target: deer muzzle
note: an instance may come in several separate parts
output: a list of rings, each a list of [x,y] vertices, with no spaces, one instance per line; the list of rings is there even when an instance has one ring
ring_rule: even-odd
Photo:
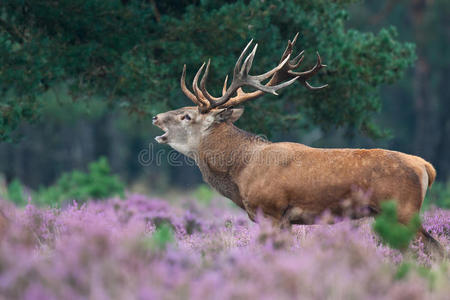
[[[165,132],[163,135],[157,136],[155,138],[156,141],[161,144],[164,144],[168,142],[168,138],[169,132],[167,128],[163,125],[161,124],[160,119],[158,116],[154,116],[152,119],[153,126],[154,125],[158,127]]]

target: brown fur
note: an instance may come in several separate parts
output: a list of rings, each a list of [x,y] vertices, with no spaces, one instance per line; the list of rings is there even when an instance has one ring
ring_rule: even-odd
[[[418,157],[398,152],[380,149],[318,149],[295,143],[269,143],[247,133],[228,123],[222,123],[212,129],[211,133],[202,139],[200,144],[198,164],[206,182],[247,211],[251,219],[255,219],[256,210],[261,209],[264,215],[275,221],[282,221],[283,217],[289,218],[290,223],[310,223],[313,217],[318,216],[327,209],[338,209],[342,200],[349,196],[355,187],[370,193],[369,206],[376,210],[380,209],[380,201],[394,199],[398,202],[398,213],[400,222],[407,223],[413,215],[420,210],[423,200],[423,192],[427,187],[422,185],[422,178],[426,178],[429,186],[435,179],[435,170],[429,163]]]
[[[436,176],[436,171],[433,166],[429,163],[425,161],[425,167],[427,172],[428,178],[428,185],[430,188],[435,180]]]

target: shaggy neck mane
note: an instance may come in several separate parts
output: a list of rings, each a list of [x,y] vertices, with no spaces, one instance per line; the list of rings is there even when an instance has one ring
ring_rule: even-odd
[[[208,135],[201,140],[199,148],[199,166],[201,170],[206,167],[210,169],[210,171],[224,173],[231,173],[238,172],[244,165],[256,147],[270,143],[270,142],[254,134],[250,133],[238,128],[231,123],[223,122],[213,127]]]

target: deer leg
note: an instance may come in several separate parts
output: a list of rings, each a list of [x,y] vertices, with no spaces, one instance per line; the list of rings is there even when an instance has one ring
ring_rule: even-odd
[[[421,240],[424,241],[425,247],[428,249],[425,249],[429,251],[433,254],[437,254],[436,257],[439,257],[444,258],[448,257],[448,253],[446,253],[445,248],[441,245],[439,241],[438,241],[429,233],[421,226],[417,235],[417,238],[423,239]]]
[[[436,257],[445,257],[446,255],[445,251],[442,245],[430,234],[424,229],[422,225],[421,225],[417,232],[416,239],[420,239],[423,241],[425,249],[424,249],[427,253],[431,254]],[[398,206],[398,221],[406,226],[410,221],[413,216],[420,211],[420,207],[422,199],[418,199],[416,195],[417,200],[413,202],[417,206],[409,205],[410,206],[404,205],[400,205],[401,201]],[[414,199],[412,196],[410,199]]]
[[[275,216],[271,214],[265,214],[264,212],[264,217],[270,220],[273,226],[282,230],[290,230],[292,224],[290,220],[290,215],[292,208],[293,207],[289,205],[282,211],[281,215]]]
[[[278,221],[277,226],[282,230],[290,230],[291,228],[291,224],[287,218],[283,217]]]
[[[243,204],[248,216],[252,221],[257,223],[261,221],[261,217],[264,221],[268,221],[273,227],[281,229],[286,229],[290,228],[290,224],[289,220],[285,216],[287,209],[288,211],[289,206],[280,213],[281,207],[274,207],[271,205],[265,205],[271,202],[265,198],[253,198],[251,199],[243,199]]]
[[[286,210],[284,218],[286,219],[289,224],[304,225],[310,225],[314,224],[317,214],[310,212],[304,210],[298,207],[288,207],[288,209]]]
[[[290,229],[291,225],[291,224],[287,218],[283,215],[281,217],[277,217],[263,211],[259,214],[251,211],[247,211],[248,216],[252,222],[258,223],[262,221],[264,222],[265,221],[269,223],[275,228],[282,229],[280,230]]]
[[[263,216],[262,216],[265,220],[269,221],[274,228],[277,228],[281,230],[290,230],[291,226],[291,224],[288,219],[284,218],[283,215],[280,219],[280,217],[276,217],[263,213]]]

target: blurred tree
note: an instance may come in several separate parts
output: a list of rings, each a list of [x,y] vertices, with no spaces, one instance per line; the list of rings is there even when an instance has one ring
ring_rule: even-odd
[[[384,134],[371,121],[372,114],[380,109],[379,85],[396,81],[414,60],[414,48],[412,44],[397,41],[395,28],[382,29],[376,34],[345,29],[344,22],[349,18],[345,8],[353,0],[277,1],[207,1],[152,1],[86,0],[36,1],[2,0],[0,7],[0,139],[11,139],[11,132],[23,121],[35,120],[41,117],[42,103],[40,95],[62,84],[69,84],[72,100],[89,102],[94,95],[113,107],[120,107],[131,113],[145,117],[167,109],[189,104],[180,91],[178,84],[182,65],[187,64],[190,77],[198,66],[209,57],[213,58],[210,86],[219,88],[225,74],[229,73],[240,51],[251,37],[262,44],[255,62],[254,72],[260,72],[273,66],[279,58],[288,38],[292,38],[298,30],[301,34],[300,47],[306,49],[307,56],[303,67],[312,65],[315,59],[314,51],[319,50],[328,68],[316,78],[317,82],[328,83],[331,87],[319,92],[310,92],[300,86],[282,92],[281,96],[265,101],[254,101],[248,105],[249,112],[241,122],[245,128],[268,134],[280,129],[321,127],[325,129],[336,126],[359,130],[375,138]]]

